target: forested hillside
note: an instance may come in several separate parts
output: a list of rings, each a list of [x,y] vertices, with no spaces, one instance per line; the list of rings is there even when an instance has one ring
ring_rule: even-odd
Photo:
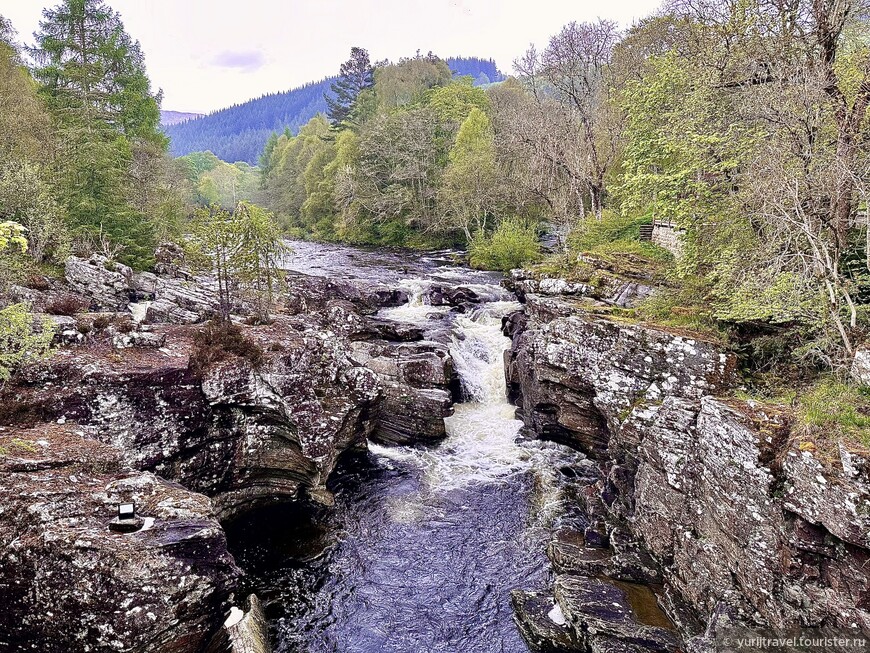
[[[210,151],[223,160],[229,162],[244,161],[255,165],[269,137],[274,132],[282,132],[288,129],[294,134],[317,113],[326,112],[327,106],[324,96],[337,78],[332,77],[284,92],[271,94],[215,112],[203,118],[165,126],[165,131],[171,140],[171,151],[174,157],[200,151]],[[469,57],[446,58],[447,65],[458,75],[472,76],[475,84],[484,84],[501,81],[504,77],[492,60]]]

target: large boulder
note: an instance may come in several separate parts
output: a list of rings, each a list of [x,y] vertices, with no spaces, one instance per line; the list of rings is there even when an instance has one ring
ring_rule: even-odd
[[[96,254],[87,259],[71,256],[65,261],[65,278],[70,287],[91,300],[92,307],[99,310],[124,310],[135,296],[133,285],[133,273],[130,268],[119,263],[109,261],[106,257]]]
[[[371,437],[382,442],[396,444],[437,441],[446,437],[444,418],[453,414],[453,395],[454,375],[453,362],[446,345],[427,341],[402,343],[375,340],[353,342],[354,359],[376,374],[383,389],[383,398],[377,410],[377,425]]]
[[[30,429],[0,431],[0,606],[0,650],[57,652],[109,651],[186,653],[201,649],[221,626],[239,572],[226,548],[225,536],[216,519],[209,499],[146,472],[135,472],[126,467],[121,450],[88,438],[85,430],[70,426],[47,425]],[[121,535],[108,529],[120,502],[134,502],[144,524],[140,531]]]

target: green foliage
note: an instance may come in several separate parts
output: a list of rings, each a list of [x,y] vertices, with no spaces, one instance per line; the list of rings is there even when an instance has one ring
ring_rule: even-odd
[[[667,271],[673,261],[673,256],[666,250],[650,242],[640,240],[640,225],[649,224],[649,219],[621,215],[606,209],[600,219],[590,217],[579,222],[568,236],[568,249],[573,254],[589,254],[612,263],[616,270],[630,273],[646,271],[662,274]]]
[[[287,250],[273,215],[260,207],[246,202],[240,202],[232,213],[215,204],[197,209],[195,213],[193,239],[186,245],[194,261],[202,261],[217,277],[221,317],[222,321],[228,321],[231,313],[243,298],[237,296],[238,290],[254,300],[258,320],[268,322],[275,287],[281,280],[280,262]]]
[[[445,123],[461,124],[469,115],[473,109],[488,113],[490,109],[490,101],[485,91],[478,87],[473,87],[470,81],[457,81],[444,86],[431,89],[424,93],[423,103],[431,108],[436,114],[439,120]]]
[[[724,339],[725,334],[720,325],[713,317],[709,301],[709,284],[703,277],[693,276],[685,276],[678,285],[664,287],[642,302],[636,311],[636,315],[641,320],[672,328],[683,329],[717,339]]]
[[[21,224],[11,221],[4,221],[0,223],[0,252],[6,253],[5,250],[10,249],[18,249],[22,252],[28,251],[28,243],[24,234],[26,230]]]
[[[394,109],[420,100],[429,89],[449,84],[453,75],[447,63],[430,53],[426,56],[417,55],[416,57],[401,60],[397,63],[378,67],[374,72],[375,86],[378,108],[382,110]]]
[[[469,248],[469,259],[472,266],[478,268],[507,271],[540,260],[541,251],[535,226],[520,218],[511,217],[502,221],[490,236],[480,232],[476,233],[472,239]]]
[[[17,303],[0,309],[0,386],[9,379],[11,375],[19,366],[45,359],[49,355],[53,332],[50,320],[45,320],[34,333],[34,318],[24,303]]]
[[[62,262],[68,251],[68,236],[64,224],[65,213],[57,203],[55,190],[49,186],[39,166],[23,160],[15,160],[0,168],[0,217],[7,218],[18,223],[25,229],[28,242],[28,252],[38,262],[49,261]],[[0,240],[0,250],[4,245]]]
[[[832,441],[843,439],[847,441],[859,442],[865,447],[870,447],[870,393],[867,388],[861,388],[830,377],[819,380],[812,388],[799,396],[797,416],[799,427],[803,427],[803,438],[821,438]]]
[[[491,123],[486,114],[478,107],[471,107],[458,132],[454,143],[449,153],[449,164],[444,173],[440,192],[442,204],[452,219],[452,225],[461,228],[469,242],[473,232],[484,232],[487,227],[487,219],[496,209],[497,168]]]
[[[72,236],[82,242],[108,240],[120,253],[120,260],[136,267],[147,267],[151,262],[158,222],[167,222],[167,195],[175,192],[169,184],[151,185],[151,178],[141,173],[159,166],[168,143],[159,128],[158,96],[151,91],[140,46],[125,31],[118,15],[101,0],[65,0],[55,8],[45,10],[31,55],[35,61],[34,76],[40,84],[39,92],[54,120],[59,153],[52,161],[51,182]]]

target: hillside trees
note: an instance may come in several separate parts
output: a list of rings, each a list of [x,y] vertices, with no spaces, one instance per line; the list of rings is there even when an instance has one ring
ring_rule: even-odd
[[[515,64],[519,72],[523,75],[536,100],[551,117],[562,122],[572,131],[576,129],[581,140],[582,156],[572,156],[573,152],[563,153],[558,146],[542,148],[546,156],[567,172],[573,183],[582,186],[589,199],[588,210],[600,217],[604,204],[607,174],[614,162],[620,147],[621,115],[612,101],[615,85],[612,75],[611,61],[613,50],[621,37],[616,25],[611,21],[600,20],[595,23],[570,23],[551,39],[547,47],[540,54],[533,46]],[[553,98],[565,108],[561,111],[546,106]]]
[[[468,243],[475,232],[486,232],[488,219],[493,213],[498,201],[498,181],[491,123],[485,112],[474,106],[468,113],[457,134],[455,142],[449,152],[449,164],[444,173],[441,189],[442,208],[449,215],[454,226],[462,230]]]

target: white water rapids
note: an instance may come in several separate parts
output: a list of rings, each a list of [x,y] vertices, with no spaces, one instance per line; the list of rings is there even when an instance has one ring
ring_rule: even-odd
[[[514,407],[507,402],[503,357],[511,342],[501,334],[501,318],[519,307],[492,275],[456,267],[449,263],[416,271],[414,277],[392,278],[409,293],[409,303],[380,311],[377,317],[414,324],[429,337],[448,344],[466,399],[445,422],[448,438],[434,447],[369,445],[369,451],[344,461],[333,474],[330,486],[336,497],[335,509],[309,511],[294,505],[246,518],[230,535],[235,557],[249,575],[244,591],[256,591],[265,604],[277,653],[528,653],[511,617],[510,590],[517,588],[547,588],[549,567],[543,551],[553,529],[565,525],[582,528],[579,506],[588,460],[561,445],[523,438]],[[474,291],[482,301],[466,312],[425,303],[431,284],[462,286]],[[365,259],[365,252],[332,246],[323,250],[344,264]],[[416,265],[377,251],[377,267]],[[323,269],[330,268],[307,244],[306,256]],[[352,272],[370,278],[372,269]]]

